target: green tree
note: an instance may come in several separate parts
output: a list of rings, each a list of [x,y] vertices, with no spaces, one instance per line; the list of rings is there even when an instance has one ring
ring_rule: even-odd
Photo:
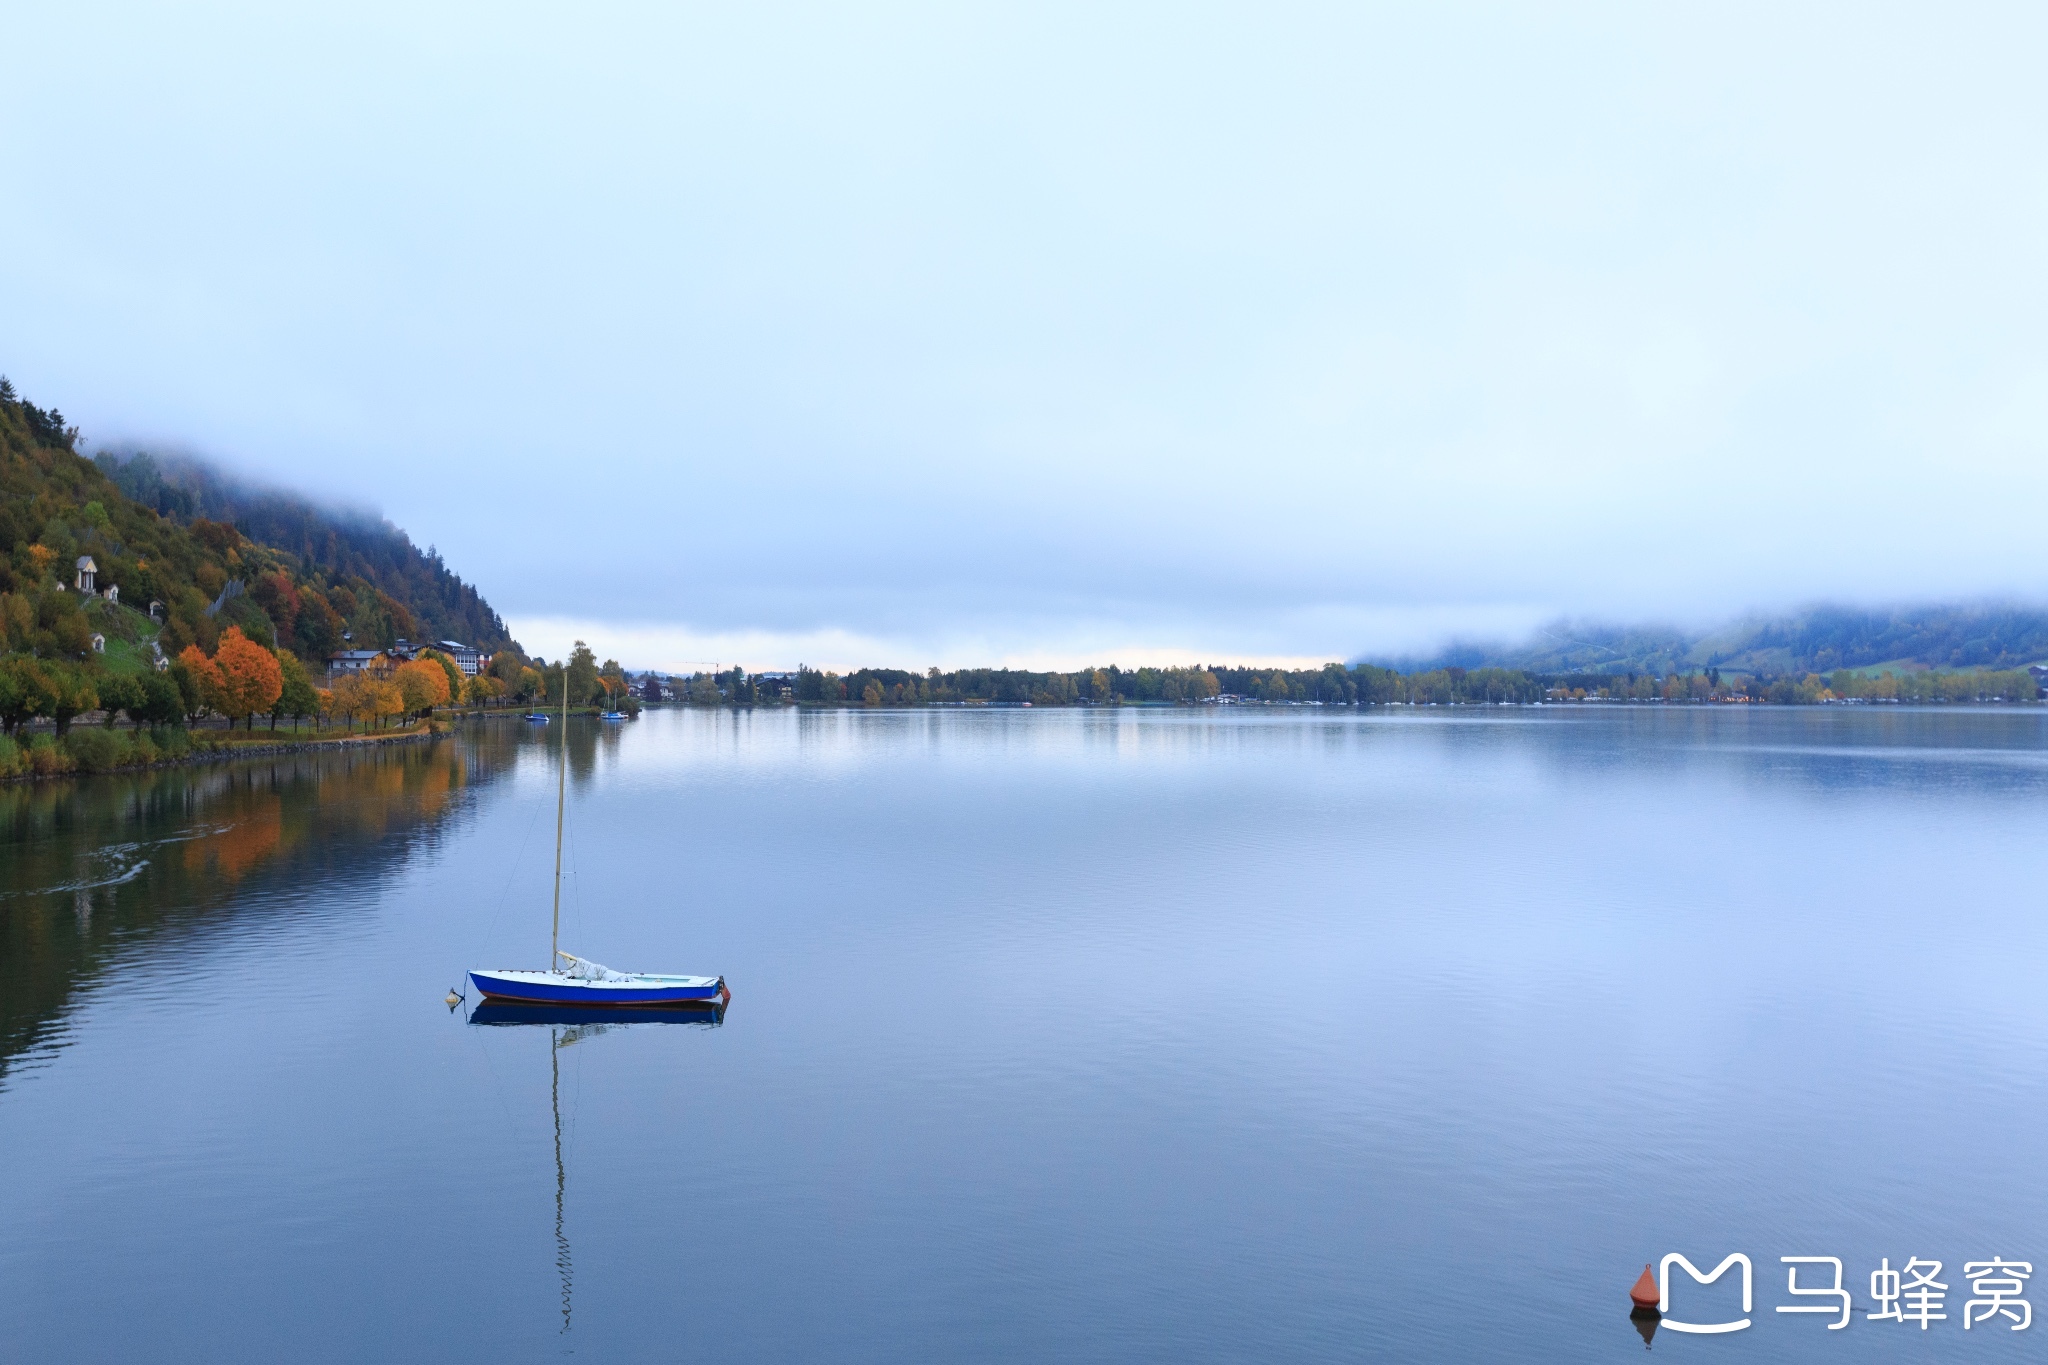
[[[208,708],[205,680],[186,659],[181,657],[170,664],[166,675],[170,678],[179,694],[182,718],[187,725],[197,721]]]
[[[0,661],[0,729],[11,736],[26,722],[49,713],[53,702],[51,685],[43,663],[32,658],[17,656]]]
[[[166,726],[182,724],[185,713],[184,701],[177,683],[167,672],[150,672],[139,678],[140,706],[130,708],[129,714],[136,725]]]
[[[568,663],[567,698],[572,706],[587,704],[598,691],[598,667],[593,653],[584,641],[576,640]]]
[[[99,707],[99,699],[92,675],[81,666],[53,662],[47,666],[52,681],[50,714],[55,723],[56,733],[60,739],[67,735],[74,717]]]
[[[112,729],[121,713],[126,712],[139,729],[140,722],[135,719],[135,712],[141,708],[144,698],[141,678],[131,675],[112,674],[101,678],[97,688],[100,704],[105,714],[105,725]]]
[[[296,732],[300,719],[317,714],[319,706],[318,693],[303,663],[288,650],[279,650],[278,657],[282,678],[282,688],[273,708],[271,728],[275,731],[279,714],[292,717]]]

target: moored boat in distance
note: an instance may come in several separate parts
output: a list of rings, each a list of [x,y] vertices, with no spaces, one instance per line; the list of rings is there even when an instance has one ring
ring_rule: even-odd
[[[551,718],[546,715],[539,713],[528,713],[523,717],[526,721],[541,724],[548,724]]]

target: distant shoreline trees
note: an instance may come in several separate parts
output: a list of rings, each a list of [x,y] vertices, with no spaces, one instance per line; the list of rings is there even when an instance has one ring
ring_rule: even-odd
[[[1084,706],[1236,704],[1297,705],[1466,705],[1611,702],[1786,705],[1847,703],[2032,702],[2040,685],[2027,670],[1887,671],[1869,676],[1843,669],[1830,676],[1723,675],[1714,669],[1627,674],[1538,674],[1515,669],[1447,667],[1408,674],[1368,664],[1331,663],[1313,669],[1264,669],[1209,665],[1126,670],[1112,665],[1070,672],[999,669],[928,670],[858,669],[843,675],[802,665],[792,675],[750,676],[742,668],[695,674],[670,682],[677,701],[700,706],[776,704],[852,707],[991,705]]]

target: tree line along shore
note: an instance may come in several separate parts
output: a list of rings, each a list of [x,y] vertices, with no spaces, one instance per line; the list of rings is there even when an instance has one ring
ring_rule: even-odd
[[[639,711],[642,705],[870,707],[1017,705],[1044,707],[1191,705],[1441,706],[1630,703],[1642,704],[2033,703],[2040,697],[2041,678],[2030,670],[1852,672],[1797,677],[1721,676],[1716,670],[1626,675],[1541,675],[1518,670],[1443,668],[1408,674],[1367,664],[1290,670],[1202,666],[1045,672],[1011,669],[830,671],[809,669],[751,674],[741,668],[690,675],[629,674],[613,659],[600,665],[582,642],[558,665],[503,649],[476,676],[466,676],[450,656],[428,648],[383,672],[345,676],[319,687],[291,652],[263,647],[230,626],[211,653],[191,644],[161,670],[124,673],[22,654],[0,661],[0,778],[100,772],[219,756],[236,750],[434,733],[440,720],[538,707]]]
[[[2042,677],[2031,670],[1838,670],[1828,676],[1724,675],[1719,669],[1621,674],[1545,674],[1513,669],[1445,667],[1407,673],[1377,665],[1331,663],[1312,669],[1266,669],[1208,665],[1129,669],[1111,666],[1069,672],[998,669],[930,670],[862,669],[843,674],[801,666],[793,672],[747,674],[742,668],[680,677],[644,674],[639,686],[643,699],[698,705],[775,704],[843,706],[983,705],[1084,706],[1161,704],[1458,705],[1611,702],[1749,704],[2032,702],[2040,697]]]

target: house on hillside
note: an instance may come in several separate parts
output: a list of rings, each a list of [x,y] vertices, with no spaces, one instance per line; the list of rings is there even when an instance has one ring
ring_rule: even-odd
[[[434,646],[438,651],[446,655],[455,663],[465,676],[475,677],[483,666],[483,657],[480,651],[456,641],[444,640]]]
[[[377,674],[388,672],[394,665],[393,659],[385,651],[352,649],[335,652],[327,657],[327,672],[329,684],[349,674]]]
[[[90,556],[80,556],[76,562],[76,586],[79,591],[86,594],[96,594],[96,564]]]
[[[106,648],[106,641],[104,635],[99,633],[93,633],[90,637],[91,649],[97,653],[104,653]]]

